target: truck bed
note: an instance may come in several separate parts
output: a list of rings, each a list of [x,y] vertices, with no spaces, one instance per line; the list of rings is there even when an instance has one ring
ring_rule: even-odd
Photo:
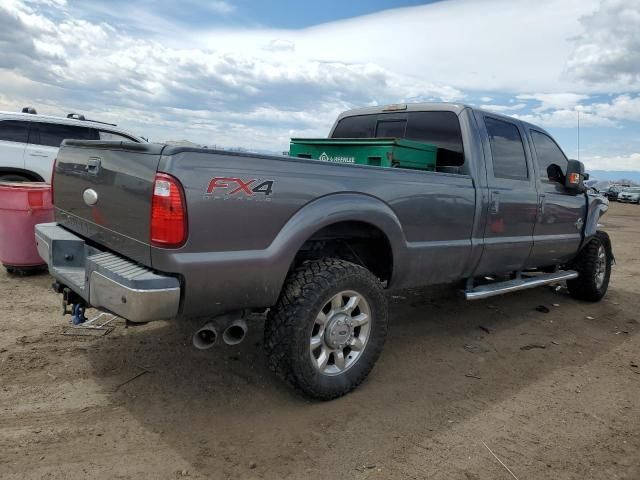
[[[326,225],[345,219],[374,225],[382,230],[394,245],[394,273],[389,283],[397,287],[444,282],[462,277],[470,254],[472,233],[476,211],[476,192],[471,176],[355,165],[330,164],[306,159],[158,145],[132,145],[114,142],[66,141],[61,148],[54,176],[56,219],[62,226],[107,249],[157,271],[180,275],[187,286],[184,314],[195,315],[211,311],[198,300],[226,291],[224,298],[215,298],[221,311],[246,302],[246,296],[254,297],[257,305],[271,305],[277,296],[295,254],[306,239]],[[149,218],[153,179],[156,171],[168,173],[180,181],[185,191],[189,229],[188,241],[179,249],[165,249],[150,245]],[[101,199],[92,207],[85,205],[82,193],[88,188],[95,190]],[[100,159],[99,173],[93,174],[87,166]]]

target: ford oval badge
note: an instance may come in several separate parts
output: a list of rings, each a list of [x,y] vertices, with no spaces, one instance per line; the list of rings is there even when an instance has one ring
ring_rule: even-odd
[[[92,206],[96,204],[98,200],[98,195],[96,191],[90,188],[88,188],[84,190],[83,194],[83,198],[84,202],[89,206]]]

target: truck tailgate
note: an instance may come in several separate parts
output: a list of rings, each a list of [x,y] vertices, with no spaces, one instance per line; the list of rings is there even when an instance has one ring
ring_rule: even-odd
[[[150,252],[149,239],[151,203],[153,184],[163,146],[154,144],[141,144],[120,142],[80,141],[67,140],[63,143],[58,155],[53,178],[53,186],[56,221],[63,226],[90,240],[143,264],[150,265]]]

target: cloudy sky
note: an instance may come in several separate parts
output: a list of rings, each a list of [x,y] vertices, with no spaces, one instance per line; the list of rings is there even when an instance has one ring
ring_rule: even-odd
[[[260,0],[1,0],[0,5],[0,110],[15,110],[31,104],[41,113],[56,114],[78,111],[106,121],[112,121],[154,141],[183,138],[207,145],[240,146],[278,151],[286,150],[291,136],[325,136],[339,111],[358,106],[415,101],[455,101],[476,105],[541,124],[554,134],[570,157],[577,158],[577,117],[582,121],[580,158],[592,169],[640,171],[640,0],[449,0],[429,2],[406,0],[320,0],[312,1]]]

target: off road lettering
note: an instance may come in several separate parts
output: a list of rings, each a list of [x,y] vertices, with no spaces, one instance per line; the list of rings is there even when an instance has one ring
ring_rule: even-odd
[[[274,181],[268,180],[262,181],[256,186],[252,187],[254,183],[259,181],[256,179],[248,179],[248,180],[230,177],[215,177],[209,182],[206,194],[214,194],[223,191],[224,194],[230,196],[240,194],[251,197],[260,194],[267,196],[271,195]]]

